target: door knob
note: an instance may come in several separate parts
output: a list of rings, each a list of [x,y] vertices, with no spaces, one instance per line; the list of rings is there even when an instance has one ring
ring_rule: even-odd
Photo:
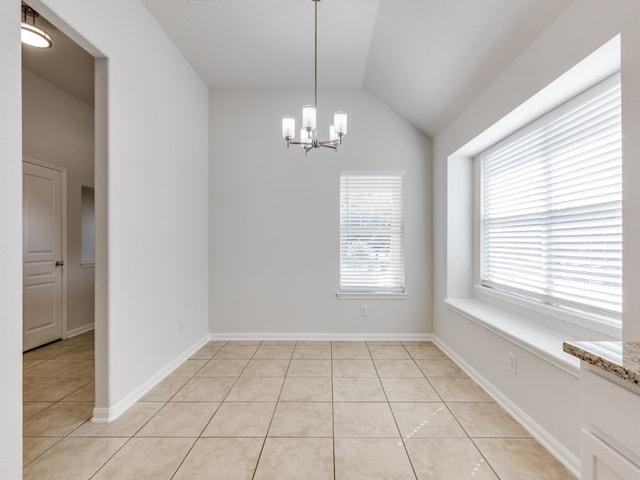
[[[60,260],[58,261],[56,261],[55,266],[58,267],[62,266],[64,265],[64,261]]]

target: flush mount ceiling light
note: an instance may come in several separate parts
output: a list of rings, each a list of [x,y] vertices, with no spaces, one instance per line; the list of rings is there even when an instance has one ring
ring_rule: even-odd
[[[284,116],[282,119],[282,135],[286,142],[288,148],[290,144],[301,145],[305,150],[305,156],[311,149],[323,147],[330,148],[337,151],[337,147],[342,143],[342,138],[347,134],[347,113],[340,111],[334,113],[334,123],[329,126],[329,141],[320,141],[317,134],[316,123],[317,95],[317,48],[318,40],[317,17],[318,0],[312,0],[315,5],[315,15],[314,20],[315,34],[314,41],[315,53],[314,101],[314,105],[306,105],[303,107],[302,126],[300,133],[300,141],[295,141],[295,118],[292,116]]]
[[[23,4],[22,9],[21,38],[22,43],[37,48],[52,48],[52,38],[47,32],[35,25],[35,19],[40,15],[32,8]],[[28,22],[28,17],[31,17],[31,23]]]

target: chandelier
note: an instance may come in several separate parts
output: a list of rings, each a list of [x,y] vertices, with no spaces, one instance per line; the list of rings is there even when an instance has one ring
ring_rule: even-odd
[[[319,0],[312,0],[315,5],[315,30],[314,45],[315,49],[314,82],[314,105],[303,105],[302,123],[302,127],[300,131],[300,140],[295,142],[295,117],[291,116],[283,116],[282,121],[282,135],[286,142],[288,148],[291,144],[300,145],[305,149],[305,156],[311,149],[323,147],[332,149],[336,151],[338,146],[342,143],[342,139],[347,133],[347,112],[339,111],[334,113],[334,123],[329,125],[329,140],[325,141],[319,141],[316,126],[317,92],[317,46],[318,42],[317,23],[317,9]]]
[[[52,48],[52,38],[47,32],[35,25],[35,19],[40,15],[32,8],[23,4],[22,8],[21,39],[22,43],[38,48]],[[31,23],[28,22],[28,17],[31,17]]]

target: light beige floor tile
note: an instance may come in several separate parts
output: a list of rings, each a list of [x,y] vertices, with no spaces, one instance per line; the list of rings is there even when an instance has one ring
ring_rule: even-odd
[[[193,377],[172,397],[171,401],[184,402],[205,402],[220,401],[224,400],[234,384],[235,379],[231,378],[203,377]]]
[[[296,342],[296,348],[299,347],[327,347],[331,348],[331,341],[327,340],[302,340]]]
[[[23,480],[35,480],[88,479],[128,440],[123,438],[64,438],[23,469]]]
[[[389,402],[440,402],[441,400],[437,393],[426,379],[422,378],[382,378],[381,380]]]
[[[289,377],[331,377],[331,360],[308,360],[297,359],[292,360],[287,375]]]
[[[410,345],[406,346],[407,351],[408,351],[412,358],[416,360],[421,359],[448,359],[448,356],[443,352],[438,347],[433,344],[427,346],[423,345],[413,346],[415,345]]]
[[[336,345],[335,342],[332,346],[332,359],[347,359],[351,360],[358,359],[371,359],[371,356],[367,347],[365,344],[357,346],[347,345]]]
[[[95,362],[92,360],[86,360],[84,361],[75,363],[61,373],[58,377],[66,378],[77,377],[84,377],[95,378],[95,369],[94,371]]]
[[[252,358],[258,348],[258,344],[252,345],[234,345],[228,344],[223,347],[215,354],[213,358],[218,359],[248,359]]]
[[[413,438],[406,441],[406,446],[412,463],[419,480],[499,480],[493,472],[484,458],[468,438]]]
[[[293,359],[323,359],[321,360],[331,359],[331,346],[296,346],[293,356]]]
[[[196,437],[200,435],[212,417],[220,403],[190,402],[181,403],[179,402],[170,402],[165,404],[161,410],[150,420],[143,427],[136,435],[138,437]]]
[[[263,445],[263,439],[253,438],[199,438],[172,480],[251,480],[253,476],[261,449]]]
[[[335,438],[335,480],[408,480],[415,479],[411,465],[401,440],[397,439],[371,438]]]
[[[90,402],[59,402],[32,417],[23,423],[23,435],[27,437],[30,436],[65,436],[74,430],[83,423],[91,418],[94,404]]]
[[[255,346],[256,348],[260,346],[263,342],[262,340],[234,340],[226,342],[224,346],[230,347],[241,346]]]
[[[435,389],[445,402],[492,402],[493,400],[484,390],[469,378],[456,378],[434,377],[429,379],[430,382]]]
[[[197,359],[199,360],[187,360],[172,372],[171,375],[174,376],[191,377],[195,375],[207,362],[207,360]]]
[[[298,341],[294,340],[263,340],[260,345],[263,346],[284,346],[295,347]]]
[[[399,437],[399,432],[388,404],[384,403],[334,403],[334,434],[336,438],[343,437],[359,438],[364,437]]]
[[[454,417],[443,403],[391,403],[391,408],[396,421],[402,435],[405,439],[412,438],[453,437],[465,437],[467,436]]]
[[[292,358],[293,352],[295,347],[293,345],[289,346],[281,345],[266,345],[263,343],[258,349],[253,357],[255,359],[278,359],[289,360]]]
[[[196,439],[184,438],[132,438],[97,473],[91,480],[122,480],[126,479],[137,480],[170,480],[194,443]]]
[[[266,402],[277,401],[283,382],[283,378],[240,378],[233,387],[227,396],[226,401],[247,401]]]
[[[335,378],[333,384],[333,400],[336,402],[386,402],[386,398],[379,379],[377,378]]]
[[[333,437],[332,403],[308,402],[279,402],[275,411],[268,434],[269,437]]]
[[[23,467],[30,463],[47,450],[61,440],[59,437],[23,437]]]
[[[284,385],[280,397],[280,401],[289,401],[324,402],[332,400],[332,382],[331,378],[308,378],[290,377],[285,379]]]
[[[254,480],[329,480],[333,479],[333,443],[331,438],[267,438],[259,461]]]
[[[63,398],[61,401],[89,402],[95,402],[95,382],[92,381],[83,387],[68,396]]]
[[[452,360],[446,359],[427,359],[425,360],[416,360],[417,365],[428,378],[433,377],[468,377]]]
[[[275,402],[226,402],[220,405],[220,406],[207,426],[201,436],[206,437],[265,437],[267,433],[273,414],[275,407]]]
[[[538,480],[542,479],[565,480],[575,480],[575,477],[534,439],[510,438],[485,438],[473,440],[478,448],[494,470],[501,479],[518,480]]]
[[[27,392],[29,390],[50,380],[52,380],[50,378],[46,377],[31,377],[27,378],[23,377],[23,393]]]
[[[47,408],[54,404],[54,402],[23,402],[23,421],[24,421],[43,411]]]
[[[71,394],[93,381],[93,378],[61,378],[57,377],[48,380],[26,391],[23,397],[23,401],[58,401]]]
[[[362,348],[363,347],[367,348],[367,342],[365,341],[340,340],[339,340],[335,340],[331,342],[333,348],[334,347],[339,347],[337,348],[346,347],[358,347]]]
[[[369,345],[369,349],[372,359],[409,359],[411,358],[403,346],[399,345],[395,346],[393,345]]]
[[[336,360],[334,359],[332,363],[333,367],[333,377],[338,378],[373,377],[378,377],[377,373],[372,360],[340,360],[342,359]]]
[[[120,417],[114,421],[109,423],[93,423],[89,421],[85,423],[69,435],[76,437],[132,437],[153,415],[157,413],[164,404],[160,402],[138,402],[131,407]]]
[[[373,361],[380,377],[386,377],[405,378],[409,377],[424,378],[424,376],[420,369],[418,368],[413,360],[398,360],[381,359]]]
[[[37,365],[30,368],[24,371],[23,376],[27,378],[32,377],[54,377],[61,374],[74,365],[72,360],[66,360],[57,358],[54,359],[43,361]]]
[[[401,344],[405,346],[435,346],[435,345],[432,341],[428,340],[405,340],[401,341]]]
[[[235,359],[227,360],[223,359],[221,360],[213,358],[197,372],[196,377],[204,376],[211,377],[231,377],[233,378],[238,377],[249,362],[249,359]]]
[[[368,341],[366,342],[367,346],[371,347],[374,346],[402,346],[402,342],[398,340],[376,340],[374,341]]]
[[[168,376],[159,383],[151,390],[146,395],[142,397],[141,401],[168,401],[189,381],[189,377],[176,376],[172,374]]]
[[[500,406],[495,403],[449,403],[449,408],[470,437],[530,437],[531,435]]]
[[[75,351],[79,347],[71,346],[63,346],[59,344],[53,344],[46,347],[37,349],[27,352],[23,356],[23,358],[29,360],[44,360],[53,359],[62,355],[68,353]]]
[[[211,359],[216,352],[222,348],[222,344],[210,342],[202,347],[189,358],[194,360],[201,359],[207,360]]]
[[[241,377],[284,377],[289,367],[290,360],[274,359],[255,359],[255,358],[250,361],[242,373]]]

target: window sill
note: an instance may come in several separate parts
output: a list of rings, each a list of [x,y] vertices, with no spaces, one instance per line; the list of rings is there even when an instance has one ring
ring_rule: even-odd
[[[336,295],[338,299],[361,299],[384,300],[403,300],[407,298],[408,294],[406,293],[355,293],[337,292]]]
[[[572,340],[565,335],[523,318],[509,313],[475,299],[465,298],[445,299],[445,304],[452,310],[475,323],[489,330],[559,368],[576,377],[580,377],[580,361],[563,351],[563,341]]]

